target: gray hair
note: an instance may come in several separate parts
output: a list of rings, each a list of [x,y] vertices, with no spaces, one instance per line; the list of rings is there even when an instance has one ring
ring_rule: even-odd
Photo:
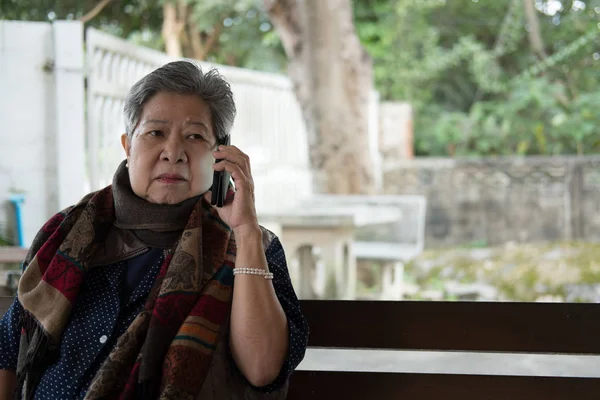
[[[218,140],[230,133],[236,114],[236,109],[230,84],[220,74],[216,68],[204,73],[199,65],[190,61],[175,61],[167,64],[153,71],[134,84],[130,90],[125,100],[124,111],[126,134],[131,138],[141,116],[143,107],[147,101],[160,92],[196,95],[206,102],[210,108],[214,135]]]

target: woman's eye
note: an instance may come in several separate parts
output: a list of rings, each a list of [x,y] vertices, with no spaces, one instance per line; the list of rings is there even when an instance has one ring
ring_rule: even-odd
[[[151,136],[160,137],[158,136],[163,136],[163,132],[161,131],[153,130],[155,131],[150,131],[149,134]]]
[[[192,134],[187,137],[194,140],[204,140],[204,137],[202,135],[198,134]]]

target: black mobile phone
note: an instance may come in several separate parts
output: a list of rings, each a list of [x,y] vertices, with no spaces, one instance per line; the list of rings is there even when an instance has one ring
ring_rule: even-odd
[[[219,207],[223,207],[227,194],[229,186],[230,177],[230,173],[224,170],[222,171],[214,171],[213,176],[213,181],[211,189],[211,205]],[[221,145],[230,145],[230,135],[226,135],[223,139],[217,139],[217,148]],[[218,159],[214,162],[219,162],[223,160]]]

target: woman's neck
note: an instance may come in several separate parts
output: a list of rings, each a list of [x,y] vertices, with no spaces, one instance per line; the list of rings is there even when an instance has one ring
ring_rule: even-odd
[[[174,205],[158,204],[152,203],[136,195],[132,189],[127,168],[124,160],[118,168],[114,176],[112,186],[115,210],[115,226],[130,230],[142,241],[151,247],[159,247],[168,248],[173,246],[180,236],[182,231],[188,223],[189,217],[196,203],[200,200],[200,196],[194,197]]]

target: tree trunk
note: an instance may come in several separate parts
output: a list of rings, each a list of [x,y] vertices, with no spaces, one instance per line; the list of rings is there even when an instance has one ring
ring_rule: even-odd
[[[185,24],[185,16],[180,15],[184,8],[183,2],[176,3],[167,1],[163,5],[163,17],[162,34],[165,44],[165,51],[170,56],[178,58],[182,57],[182,48],[181,37]]]
[[[374,192],[374,171],[369,149],[369,106],[373,85],[372,61],[360,43],[353,24],[351,0],[265,0],[265,6],[285,48],[289,60],[288,73],[294,84],[296,96],[302,109],[307,131],[311,167],[313,171],[315,191],[319,193],[350,194],[365,194]]]

